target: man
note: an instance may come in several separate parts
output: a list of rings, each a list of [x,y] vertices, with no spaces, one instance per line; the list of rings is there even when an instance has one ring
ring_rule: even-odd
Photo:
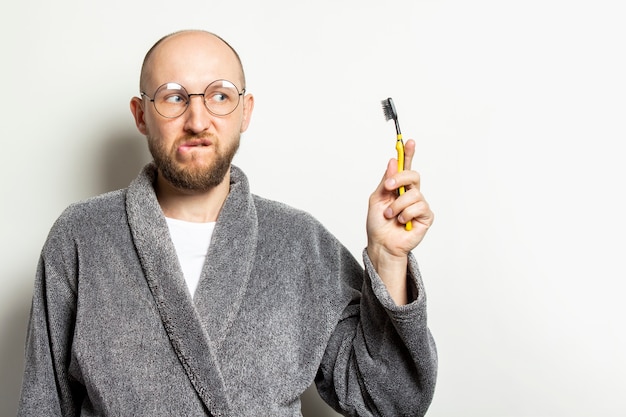
[[[419,175],[412,171],[396,172],[396,161],[390,161],[382,181],[370,198],[367,222],[368,242],[364,255],[365,272],[344,247],[308,214],[250,194],[246,176],[230,163],[253,112],[254,96],[245,93],[245,79],[239,56],[223,39],[203,31],[182,31],[163,38],[147,53],[141,73],[141,95],[129,103],[138,129],[145,136],[154,159],[127,188],[71,205],[54,224],[42,252],[35,284],[19,415],[156,416],[300,416],[299,396],[314,380],[322,397],[339,412],[355,416],[393,416],[424,415],[432,398],[436,375],[436,351],[426,323],[425,295],[416,262],[410,252],[422,239],[434,216],[419,190]],[[415,143],[407,142],[406,166],[410,168]],[[402,185],[408,190],[399,198],[396,191]],[[410,221],[414,228],[407,232],[403,224]]]

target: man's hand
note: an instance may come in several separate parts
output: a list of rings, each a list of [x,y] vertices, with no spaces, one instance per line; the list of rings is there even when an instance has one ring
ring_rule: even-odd
[[[376,270],[386,286],[391,296],[399,306],[408,303],[407,282],[408,253],[420,243],[434,219],[434,215],[420,191],[420,177],[418,173],[410,169],[415,150],[415,143],[412,139],[405,144],[405,171],[397,172],[397,160],[393,159],[389,161],[385,175],[369,200],[369,209],[367,219],[367,227],[368,241],[367,252]],[[403,185],[407,191],[399,197],[397,191]],[[408,231],[404,228],[406,222],[412,222],[412,230]]]

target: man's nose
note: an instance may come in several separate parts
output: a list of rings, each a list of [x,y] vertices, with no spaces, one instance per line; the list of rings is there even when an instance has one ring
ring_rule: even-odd
[[[212,121],[212,116],[205,105],[204,94],[196,93],[198,94],[189,94],[189,106],[186,112],[185,111],[187,119],[185,125],[186,129],[195,133],[201,132],[208,129]],[[196,98],[196,100],[192,99]]]

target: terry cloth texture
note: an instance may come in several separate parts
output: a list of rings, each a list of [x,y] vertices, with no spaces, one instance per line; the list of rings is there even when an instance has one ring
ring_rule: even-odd
[[[231,172],[231,190],[218,219],[197,291],[192,299],[187,289],[166,224],[152,185],[157,171],[150,163],[127,189],[106,194],[69,206],[54,225],[43,248],[37,272],[26,349],[26,361],[19,416],[255,416],[300,416],[300,395],[315,380],[321,396],[337,410],[348,416],[424,416],[433,396],[437,365],[435,345],[427,327],[425,293],[415,259],[410,257],[409,277],[418,298],[407,306],[396,307],[364,252],[365,272],[343,246],[309,214],[250,194],[246,176],[235,166]]]

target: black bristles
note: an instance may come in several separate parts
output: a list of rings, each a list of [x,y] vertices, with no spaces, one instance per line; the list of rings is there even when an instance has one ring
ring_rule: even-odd
[[[400,129],[397,112],[394,105],[392,98],[388,98],[381,102],[384,114],[387,121],[392,120],[395,122],[396,131],[399,136],[401,134]]]
[[[381,102],[384,114],[386,120],[396,120],[397,118],[397,114],[391,98],[387,98]]]

